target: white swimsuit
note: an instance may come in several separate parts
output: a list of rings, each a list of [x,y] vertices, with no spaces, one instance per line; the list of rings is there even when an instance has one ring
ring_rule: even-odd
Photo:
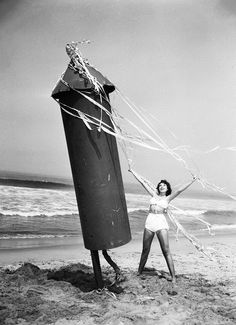
[[[154,213],[150,211],[146,219],[145,228],[153,232],[156,232],[162,229],[169,229],[169,226],[166,219],[164,212],[168,208],[168,204],[166,196],[162,197],[159,197],[155,196],[150,199],[150,206],[155,204],[155,210],[158,211]]]

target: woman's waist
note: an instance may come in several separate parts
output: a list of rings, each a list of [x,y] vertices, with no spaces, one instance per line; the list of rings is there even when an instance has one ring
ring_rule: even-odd
[[[167,210],[165,209],[161,211],[157,211],[149,210],[149,214],[156,214],[154,215],[162,214],[166,214],[167,212]]]

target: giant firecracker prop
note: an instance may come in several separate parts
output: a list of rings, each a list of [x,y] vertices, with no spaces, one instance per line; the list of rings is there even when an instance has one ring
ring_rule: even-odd
[[[71,61],[66,71],[53,90],[52,97],[59,102],[61,109],[64,127],[72,172],[82,230],[85,248],[93,251],[109,249],[123,245],[130,241],[131,237],[124,191],[117,147],[116,141],[115,137],[98,128],[91,123],[86,122],[86,119],[82,116],[90,116],[97,121],[101,121],[112,128],[112,123],[106,111],[111,112],[108,94],[115,90],[115,86],[99,72],[88,64],[81,66],[75,55],[74,51],[67,53],[70,55]],[[96,83],[94,86],[94,81],[99,85],[100,90],[96,89]]]

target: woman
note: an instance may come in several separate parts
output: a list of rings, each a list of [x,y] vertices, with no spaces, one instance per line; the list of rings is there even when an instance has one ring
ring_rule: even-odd
[[[140,261],[138,271],[139,276],[142,272],[146,263],[150,250],[152,241],[155,234],[157,235],[161,248],[163,254],[165,259],[171,276],[171,280],[174,282],[176,281],[173,260],[170,251],[169,246],[169,242],[168,233],[169,227],[165,216],[167,213],[167,209],[170,202],[176,197],[190,186],[197,178],[194,176],[192,180],[187,184],[180,188],[180,189],[173,193],[172,192],[170,184],[165,180],[161,180],[158,184],[156,190],[154,191],[148,182],[141,177],[131,169],[129,170],[147,191],[152,197],[150,201],[149,213],[146,220],[144,232],[143,237],[143,247]]]

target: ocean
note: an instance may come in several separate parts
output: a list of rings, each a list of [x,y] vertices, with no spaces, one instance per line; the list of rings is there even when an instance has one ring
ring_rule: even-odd
[[[12,248],[16,245],[20,247],[26,247],[32,244],[33,239],[41,238],[45,239],[45,244],[48,238],[52,244],[53,238],[76,237],[80,238],[82,243],[82,236],[79,215],[73,186],[68,182],[61,183],[50,181],[50,182],[39,180],[25,180],[1,178],[0,181],[0,249],[5,249]],[[227,233],[228,232],[236,231],[236,202],[223,197],[212,196],[208,194],[201,193],[186,197],[182,196],[177,198],[173,201],[173,205],[181,210],[173,210],[175,216],[188,232],[198,236],[206,233],[206,229],[204,225],[197,220],[198,217],[211,224],[213,232]],[[140,190],[138,185],[137,187],[131,184],[125,186],[126,199],[132,236],[134,238],[138,237],[142,238],[142,234],[146,216],[148,212],[149,202],[150,197]],[[174,229],[172,226],[170,230],[170,236],[174,235]]]

